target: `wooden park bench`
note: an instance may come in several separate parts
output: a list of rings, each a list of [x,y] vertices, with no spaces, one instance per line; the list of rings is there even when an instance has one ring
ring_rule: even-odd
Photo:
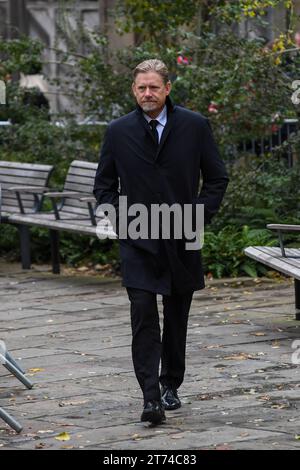
[[[36,226],[49,229],[52,263],[52,271],[57,274],[60,272],[59,251],[59,231],[65,231],[85,235],[96,236],[97,223],[104,217],[103,213],[96,212],[96,200],[93,194],[94,180],[98,164],[84,161],[74,160],[70,166],[66,178],[63,191],[50,191],[43,194],[44,198],[49,198],[52,203],[52,211],[41,211],[30,214],[14,214],[9,217],[10,223],[20,224],[28,226]],[[117,238],[112,229],[110,233],[110,238]],[[26,188],[21,195],[27,194]]]
[[[48,190],[48,182],[53,169],[53,165],[45,165],[37,164],[6,161],[0,160],[0,184],[2,191],[2,202],[1,223],[11,223],[9,217],[13,214],[33,214],[41,209],[43,202],[43,193]],[[22,224],[16,224],[20,235],[20,243],[22,265],[24,269],[30,268],[30,253],[29,248],[30,244],[28,227]]]
[[[283,232],[296,232],[300,233],[300,225],[271,224],[267,224],[267,228],[272,230],[277,231],[279,239],[279,247],[255,246],[248,247],[243,251],[247,256],[257,261],[294,279],[295,297],[295,307],[296,311],[295,316],[296,320],[300,320],[300,248],[285,248],[284,245]]]

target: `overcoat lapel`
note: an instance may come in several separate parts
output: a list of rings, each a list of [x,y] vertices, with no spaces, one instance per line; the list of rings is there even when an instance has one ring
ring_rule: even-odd
[[[171,109],[173,110],[168,111],[168,116],[167,123],[163,131],[158,148],[155,156],[155,160],[157,160],[162,149],[172,128],[174,125],[176,117],[175,113],[175,109]]]
[[[175,117],[175,112],[176,108],[174,108],[172,102],[168,96],[166,100],[168,118],[167,119],[167,123],[163,131],[158,148],[154,155],[154,160],[156,161],[168,137],[171,130],[174,125],[176,116]],[[155,140],[150,128],[146,120],[143,115],[143,111],[141,107],[137,104],[137,110],[136,110],[138,122],[142,127],[145,133],[145,138],[148,133],[152,141],[155,145]],[[140,157],[149,161],[148,156],[140,155]],[[152,155],[151,161],[153,161],[153,157]]]

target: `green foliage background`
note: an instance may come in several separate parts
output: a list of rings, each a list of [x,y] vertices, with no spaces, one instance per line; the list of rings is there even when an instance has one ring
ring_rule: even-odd
[[[209,117],[222,155],[227,164],[231,181],[220,212],[206,231],[203,255],[206,271],[216,277],[243,274],[255,276],[266,273],[264,269],[245,257],[242,249],[249,245],[275,244],[274,236],[264,228],[267,222],[299,222],[299,163],[288,169],[283,156],[287,147],[296,157],[299,153],[300,140],[297,132],[273,154],[259,157],[243,153],[239,148],[241,141],[264,138],[272,133],[272,125],[280,126],[286,117],[297,117],[298,109],[291,101],[291,84],[299,69],[300,52],[293,43],[293,29],[296,24],[293,1],[284,2],[289,23],[285,31],[278,32],[278,37],[270,47],[263,38],[238,37],[235,31],[236,22],[247,18],[258,23],[266,22],[265,15],[268,8],[283,3],[275,0],[257,1],[240,0],[208,2],[203,0],[173,1],[120,0],[114,13],[116,30],[121,34],[133,32],[137,41],[135,45],[113,51],[105,33],[91,32],[78,21],[75,29],[71,27],[65,8],[73,4],[71,0],[62,2],[60,14],[62,33],[68,31],[68,50],[56,50],[59,62],[66,72],[55,83],[61,93],[65,92],[80,112],[82,118],[106,122],[132,110],[135,104],[131,94],[132,70],[136,64],[148,58],[161,58],[168,65],[173,83],[172,97],[175,102]],[[31,73],[43,67],[45,45],[34,39],[22,37],[8,42],[0,38],[0,80],[6,80],[8,104],[0,107],[0,120],[11,119],[12,126],[0,128],[0,159],[55,164],[51,186],[61,188],[70,163],[74,158],[97,162],[105,126],[78,124],[78,115],[67,111],[49,117],[48,111],[29,104],[24,105],[24,92],[19,88],[17,78],[20,72]],[[73,265],[89,262],[102,264],[111,263],[118,270],[118,248],[116,242],[102,242],[98,240],[62,233],[61,252],[63,261]],[[0,236],[0,254],[8,254],[12,260],[19,257],[17,234],[12,226],[2,226]],[[49,261],[49,243],[46,230],[32,229],[34,261]],[[292,237],[287,240],[291,244],[298,242]],[[64,125],[54,125],[57,120]],[[292,49],[291,56],[285,53]]]

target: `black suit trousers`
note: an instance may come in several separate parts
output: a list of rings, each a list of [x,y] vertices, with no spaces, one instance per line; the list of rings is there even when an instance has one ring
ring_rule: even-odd
[[[160,392],[159,383],[170,386],[177,389],[183,383],[185,368],[185,358],[188,317],[193,294],[193,291],[183,294],[179,294],[172,289],[171,295],[163,295],[163,331],[161,336],[157,299],[157,294],[142,289],[127,287],[127,292],[131,305],[132,347],[132,356],[135,373],[143,394],[145,403],[150,400],[160,400]],[[159,374],[160,360],[161,362],[161,369]]]

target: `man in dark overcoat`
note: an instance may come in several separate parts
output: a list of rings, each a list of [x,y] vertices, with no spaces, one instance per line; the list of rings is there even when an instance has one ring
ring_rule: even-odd
[[[94,194],[99,204],[111,204],[116,212],[115,232],[119,235],[119,222],[122,210],[120,202],[126,195],[128,208],[139,202],[151,212],[151,206],[165,204],[171,207],[174,203],[182,207],[186,204],[191,206],[192,219],[190,223],[195,224],[196,209],[199,204],[204,206],[204,223],[208,224],[219,208],[228,183],[228,179],[224,164],[219,155],[208,119],[199,113],[191,111],[183,107],[173,105],[169,97],[171,86],[166,65],[161,60],[151,59],[141,63],[134,69],[132,89],[137,102],[137,108],[128,114],[111,122],[108,127],[101,150],[100,160],[95,179]],[[159,237],[119,236],[122,282],[127,291],[131,306],[132,346],[132,355],[135,373],[143,393],[144,407],[140,420],[158,424],[166,420],[164,410],[172,410],[182,406],[177,391],[184,379],[186,342],[188,318],[193,292],[204,288],[204,278],[200,250],[187,249],[185,235],[179,239],[174,236],[162,237],[163,220],[159,227]],[[157,294],[162,295],[163,311],[163,331],[161,336],[157,303]],[[132,212],[127,219],[129,224],[133,221]]]

